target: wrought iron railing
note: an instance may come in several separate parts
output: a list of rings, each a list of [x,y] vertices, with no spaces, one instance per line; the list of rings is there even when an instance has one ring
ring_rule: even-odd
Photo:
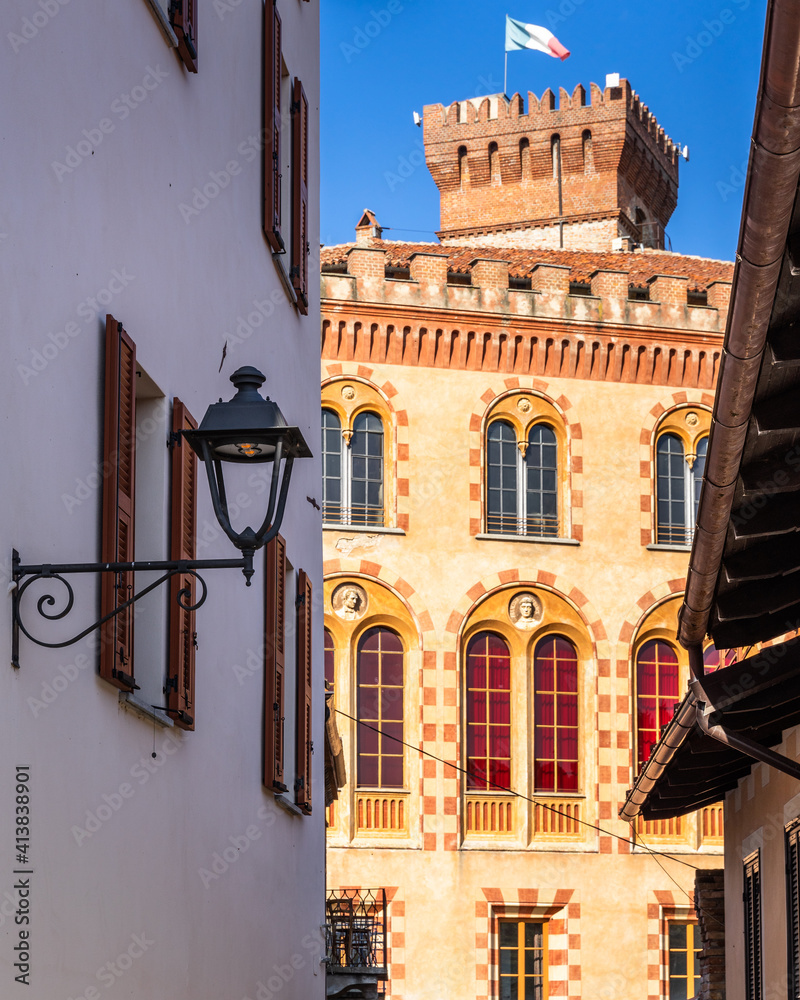
[[[503,534],[536,537],[559,537],[559,521],[557,516],[541,516],[519,517],[513,514],[503,514],[489,512],[487,516],[487,533],[494,534]]]
[[[385,889],[341,889],[328,890],[326,900],[326,960],[328,973],[337,974],[364,974],[384,981],[388,976],[386,949],[387,908]]]
[[[668,545],[691,546],[694,534],[694,525],[688,529],[682,525],[663,523],[657,524],[657,544],[662,545]]]
[[[332,524],[370,526],[381,527],[385,526],[385,512],[382,506],[374,505],[360,505],[344,506],[338,503],[323,502],[323,523]]]

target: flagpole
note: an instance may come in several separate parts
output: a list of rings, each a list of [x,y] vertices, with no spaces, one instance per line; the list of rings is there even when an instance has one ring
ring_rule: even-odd
[[[508,49],[506,49],[505,69],[503,71],[503,95],[505,98],[506,92],[508,89]],[[506,32],[508,32],[508,14],[506,14]]]

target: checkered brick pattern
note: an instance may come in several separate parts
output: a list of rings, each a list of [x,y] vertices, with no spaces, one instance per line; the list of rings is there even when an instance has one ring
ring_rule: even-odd
[[[696,917],[694,906],[694,892],[689,890],[687,895],[678,891],[665,891],[651,890],[648,895],[647,914],[647,969],[648,985],[647,1000],[662,1000],[669,996],[669,979],[668,920],[673,919],[685,921],[694,921]]]
[[[581,949],[580,904],[575,890],[568,889],[504,888],[482,888],[483,898],[475,902],[476,953],[475,960],[476,979],[475,994],[476,1000],[498,1000],[498,921],[503,918],[546,920],[548,925],[548,969],[549,997],[562,997],[577,1000],[581,997]]]
[[[395,1000],[401,1000],[405,991],[406,966],[405,945],[405,901],[401,898],[398,887],[386,887],[387,903],[387,917],[386,940],[387,961],[389,972],[389,977],[386,983],[386,996],[391,997]]]
[[[487,388],[480,398],[481,402],[473,410],[470,416],[469,447],[470,534],[475,535],[484,530],[484,495],[483,480],[485,433],[485,422],[489,411],[502,397],[521,392],[527,392],[541,397],[553,406],[561,416],[567,431],[567,457],[568,482],[565,508],[566,536],[579,541],[583,541],[583,439],[582,428],[579,422],[570,422],[568,414],[573,405],[563,394],[556,396],[547,382],[528,376],[506,378],[501,386],[497,384]]]
[[[640,533],[642,545],[654,544],[656,538],[655,531],[655,437],[657,428],[663,417],[673,410],[688,405],[701,406],[712,410],[714,401],[714,394],[697,390],[689,389],[684,391],[677,392],[655,404],[648,413],[640,432],[640,446],[639,450],[641,490],[640,495]]]
[[[373,368],[351,362],[324,364],[328,376],[322,383],[323,387],[331,382],[340,380],[361,381],[380,394],[392,414],[393,420],[394,455],[393,476],[394,488],[391,492],[394,498],[394,511],[387,512],[393,525],[407,531],[409,524],[409,423],[407,411],[397,407],[395,399],[399,392],[389,380],[380,385],[372,381],[374,373]]]

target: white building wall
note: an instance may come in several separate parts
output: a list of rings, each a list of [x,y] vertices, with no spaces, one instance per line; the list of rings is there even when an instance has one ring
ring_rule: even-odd
[[[266,389],[308,440],[316,458],[297,462],[282,532],[292,566],[307,569],[321,597],[320,513],[305,498],[319,498],[318,269],[311,263],[309,316],[301,317],[290,301],[262,234],[262,4],[260,0],[200,1],[198,74],[186,73],[146,0],[5,0],[0,11],[0,91],[4,96],[0,142],[4,184],[0,195],[1,321],[3,357],[0,565],[5,592],[13,546],[26,562],[94,561],[99,558],[103,335],[107,310],[122,322],[136,344],[138,361],[167,399],[179,396],[199,421],[209,404],[234,392],[227,378],[240,365],[254,364],[267,374]],[[120,706],[117,690],[100,680],[86,639],[64,650],[43,650],[22,638],[21,669],[11,668],[10,598],[0,619],[0,746],[0,995],[45,1000],[114,997],[226,1000],[322,997],[325,974],[314,939],[324,918],[324,826],[322,752],[314,757],[315,808],[312,817],[289,815],[262,786],[264,566],[261,552],[250,589],[237,570],[208,571],[209,598],[197,614],[196,732],[184,734]],[[309,98],[310,246],[318,247],[318,4],[279,0],[287,68],[301,79]],[[13,849],[16,764],[30,768],[32,838],[28,865],[18,865]],[[204,477],[199,486],[199,558],[237,555],[216,526]],[[78,632],[97,617],[97,579],[83,578],[76,587],[76,610],[51,633]],[[322,613],[314,628],[315,732],[322,747]],[[242,485],[242,517],[258,527],[265,508],[260,486]],[[30,986],[15,983],[15,947],[24,928],[30,932]],[[15,924],[17,879],[30,877],[29,925]],[[164,498],[154,503],[138,517],[164,519]],[[46,630],[29,602],[26,621]]]

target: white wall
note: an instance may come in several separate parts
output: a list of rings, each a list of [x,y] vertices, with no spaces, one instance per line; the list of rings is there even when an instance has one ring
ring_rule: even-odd
[[[232,395],[229,374],[243,363],[259,366],[289,422],[299,424],[316,457],[296,464],[283,531],[291,564],[308,571],[321,595],[320,515],[305,497],[319,497],[318,267],[312,262],[309,316],[300,318],[285,292],[261,232],[261,74],[262,3],[258,0],[200,3],[198,75],[188,75],[165,39],[147,0],[7,0],[0,10],[3,192],[0,196],[0,311],[5,373],[0,401],[3,473],[0,483],[0,568],[5,592],[12,546],[29,562],[91,561],[99,557],[100,494],[94,476],[101,449],[102,342],[106,311],[112,312],[136,342],[139,362],[169,400],[178,395],[199,420],[210,402]],[[322,996],[325,975],[312,944],[324,914],[324,838],[322,752],[314,756],[315,812],[307,819],[280,810],[261,784],[263,693],[263,557],[250,589],[237,570],[208,572],[208,603],[197,612],[196,733],[182,734],[120,708],[117,691],[99,679],[86,640],[64,650],[43,650],[22,639],[20,671],[10,668],[10,600],[0,620],[0,745],[0,995],[46,1000],[103,996],[211,1000]],[[318,5],[297,0],[279,0],[287,65],[302,78],[310,103],[310,246],[318,247]],[[29,765],[32,809],[30,924],[30,988],[15,984],[15,958],[13,817],[15,764]],[[231,557],[237,553],[217,531],[204,480],[199,492],[200,557]],[[96,580],[80,580],[76,611],[55,629],[78,631],[96,616]],[[196,215],[180,210],[215,172],[222,187]],[[239,319],[255,311],[254,301],[275,303],[270,316],[249,335]],[[259,524],[265,496],[246,485],[244,517]],[[234,844],[227,870],[211,881],[198,873]],[[314,626],[316,690],[322,691],[321,612]],[[98,809],[106,819],[87,837],[78,831]],[[314,703],[317,746],[322,748],[322,695]],[[84,139],[87,155],[67,154]]]

